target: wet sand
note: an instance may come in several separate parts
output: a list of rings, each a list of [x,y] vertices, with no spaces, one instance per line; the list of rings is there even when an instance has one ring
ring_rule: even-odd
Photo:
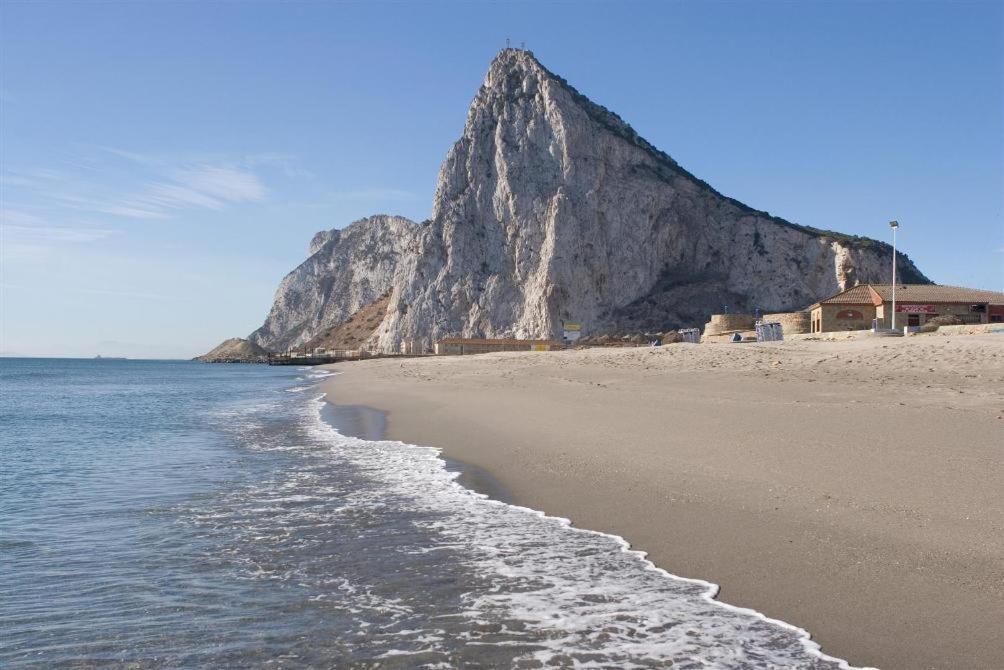
[[[622,535],[671,573],[720,583],[722,601],[753,608],[809,630],[825,652],[859,664],[888,668],[1004,668],[1004,387],[1004,335],[753,344],[675,345],[660,348],[500,354],[357,362],[331,366],[342,374],[324,383],[332,402],[385,409],[388,438],[443,448],[445,456],[484,472],[518,503],[570,519],[580,526]]]

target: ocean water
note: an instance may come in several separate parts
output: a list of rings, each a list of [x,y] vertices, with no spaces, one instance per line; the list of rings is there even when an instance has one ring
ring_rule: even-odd
[[[712,600],[713,585],[682,579],[655,568],[620,538],[573,528],[568,523],[467,490],[434,449],[380,440],[380,415],[360,408],[331,409],[315,387],[323,371],[285,367],[206,365],[184,362],[0,359],[0,475],[0,667],[9,668],[378,668],[506,668],[573,667],[636,668],[847,668],[844,662],[822,655],[804,631]]]

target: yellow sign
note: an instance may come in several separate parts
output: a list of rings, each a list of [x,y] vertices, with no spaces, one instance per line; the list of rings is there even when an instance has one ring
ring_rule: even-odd
[[[531,346],[531,350],[534,351],[547,351],[549,347],[545,344],[534,344],[532,345]]]
[[[563,330],[568,331],[581,331],[581,323],[575,323],[563,322]]]

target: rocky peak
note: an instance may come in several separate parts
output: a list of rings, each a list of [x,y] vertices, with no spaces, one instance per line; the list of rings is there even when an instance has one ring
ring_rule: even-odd
[[[544,67],[530,52],[507,48],[494,59],[470,107],[462,137],[450,149],[439,174],[431,224],[422,231],[418,255],[402,263],[379,344],[392,349],[401,338],[435,338],[447,335],[503,337],[555,337],[564,319],[582,323],[588,331],[656,329],[698,324],[723,307],[777,311],[800,308],[854,283],[884,277],[891,250],[887,245],[793,224],[726,197],[647,142],[617,115],[594,103]],[[903,257],[900,269],[915,282],[927,280]]]
[[[310,243],[308,250],[308,256],[312,256],[326,244],[330,242],[337,242],[340,236],[340,229],[330,229],[332,230],[320,231],[315,234]]]
[[[799,308],[857,283],[886,281],[892,249],[887,244],[799,225],[749,207],[718,192],[640,136],[616,114],[595,103],[546,68],[528,51],[506,48],[493,61],[470,106],[463,133],[449,151],[439,172],[431,219],[420,226],[396,217],[371,217],[342,230],[318,233],[310,243],[311,256],[282,282],[270,318],[250,338],[274,349],[308,341],[324,328],[336,326],[389,291],[385,315],[368,346],[394,351],[403,338],[431,341],[444,336],[546,338],[560,336],[562,320],[582,323],[585,333],[657,331],[700,324],[719,310],[780,312]],[[899,256],[899,276],[913,284],[928,281],[905,256]]]
[[[352,223],[344,228],[319,232],[311,241],[309,257],[282,280],[275,296],[273,306],[263,325],[249,336],[250,340],[272,351],[282,351],[305,343],[316,337],[323,328],[342,323],[361,308],[374,302],[390,290],[395,272],[401,257],[410,252],[417,227],[414,222],[399,216],[375,215]]]

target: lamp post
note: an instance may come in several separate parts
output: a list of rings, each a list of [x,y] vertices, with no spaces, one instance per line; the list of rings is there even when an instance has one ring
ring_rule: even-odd
[[[891,326],[894,331],[896,328],[896,233],[899,226],[897,219],[889,222],[893,237],[893,242],[892,247],[893,251],[892,258],[892,305]]]

